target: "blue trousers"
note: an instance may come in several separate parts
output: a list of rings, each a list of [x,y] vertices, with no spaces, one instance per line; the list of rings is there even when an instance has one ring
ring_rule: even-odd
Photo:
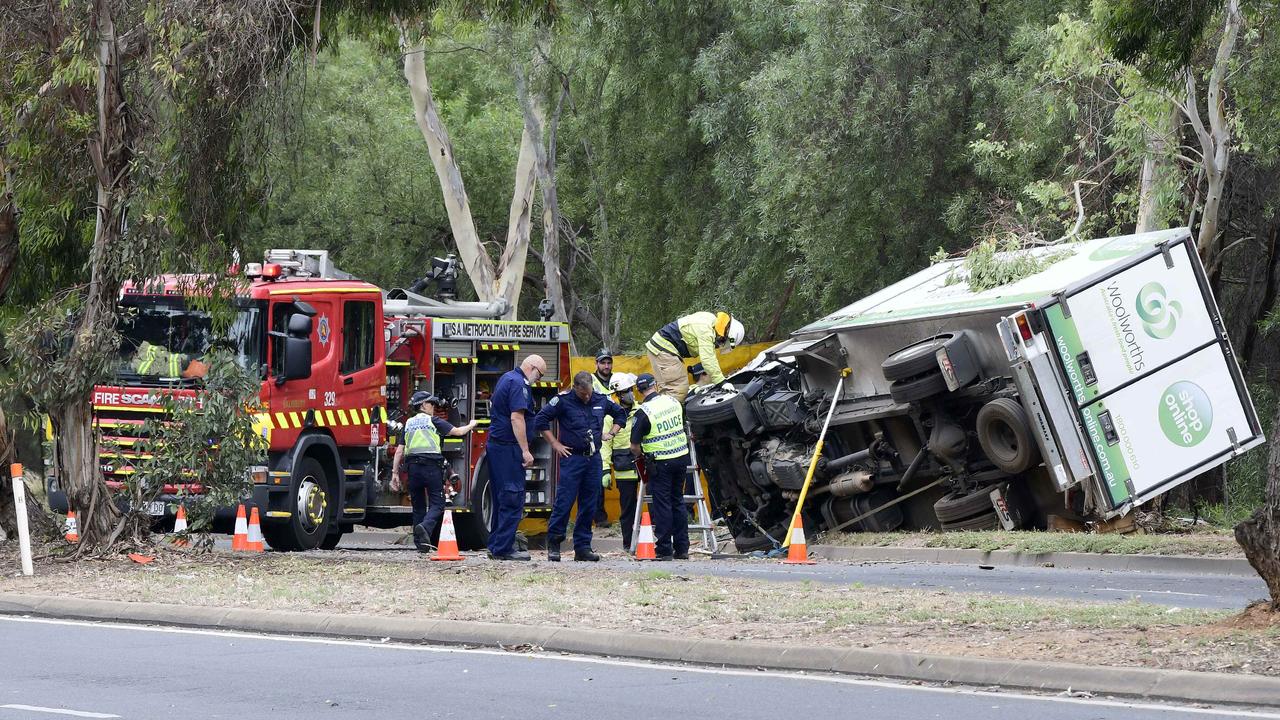
[[[413,525],[423,525],[430,542],[435,542],[433,538],[443,517],[445,500],[443,490],[443,471],[440,460],[411,460],[408,465],[408,486],[412,509]]]
[[[657,555],[687,554],[689,549],[688,516],[684,502],[685,478],[690,459],[686,456],[652,463],[649,475],[650,491],[652,495],[651,518],[655,535],[655,549]]]
[[[515,551],[515,536],[517,528],[524,514],[526,471],[522,463],[522,455],[519,445],[489,442],[486,447],[486,462],[489,470],[490,486],[494,500],[494,513],[488,541],[488,551],[495,555],[506,555]]]
[[[564,539],[570,511],[576,500],[577,509],[573,535],[574,550],[587,550],[591,548],[592,536],[592,523],[601,493],[600,480],[602,473],[602,461],[599,452],[591,456],[573,455],[559,459],[559,476],[554,504],[547,531],[549,543],[558,543]]]

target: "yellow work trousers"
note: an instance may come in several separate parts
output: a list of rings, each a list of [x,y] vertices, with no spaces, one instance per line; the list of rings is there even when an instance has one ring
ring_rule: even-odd
[[[649,352],[649,357],[659,394],[668,395],[683,404],[689,389],[688,375],[684,364],[680,358],[668,353],[656,353]]]

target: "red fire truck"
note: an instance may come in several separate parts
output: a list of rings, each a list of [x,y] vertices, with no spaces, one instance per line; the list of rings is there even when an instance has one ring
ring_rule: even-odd
[[[395,431],[410,413],[406,403],[414,390],[426,389],[452,402],[440,412],[456,425],[478,419],[479,427],[467,437],[445,439],[444,453],[454,475],[451,502],[461,546],[477,550],[486,543],[492,505],[485,455],[490,393],[500,376],[534,353],[543,356],[549,368],[545,379],[532,387],[536,408],[569,383],[569,328],[565,323],[502,320],[506,303],[461,302],[455,299],[456,260],[435,258],[432,272],[409,288],[386,291],[334,268],[325,250],[269,250],[262,264],[248,264],[229,338],[213,338],[210,314],[187,303],[184,278],[177,276],[122,289],[121,356],[114,383],[94,388],[94,422],[101,436],[100,462],[109,484],[117,486],[134,471],[132,447],[145,420],[164,412],[162,397],[173,393],[198,395],[200,380],[185,370],[216,342],[233,344],[243,367],[262,373],[256,426],[270,444],[266,465],[249,469],[253,479],[252,501],[261,511],[263,535],[278,551],[332,548],[357,524],[387,529],[411,524],[407,495],[390,490],[390,454],[396,441]],[[530,515],[548,515],[554,499],[555,457],[540,437],[530,447],[536,459],[526,478],[527,506]],[[147,510],[159,518],[170,516],[183,494],[200,493],[201,487],[174,481]],[[55,477],[49,479],[50,503],[65,512],[66,500]],[[434,298],[419,294],[435,283]]]

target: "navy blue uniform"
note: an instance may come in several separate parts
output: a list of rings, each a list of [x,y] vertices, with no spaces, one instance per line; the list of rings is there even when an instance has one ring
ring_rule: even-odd
[[[526,470],[523,466],[522,452],[516,439],[510,418],[511,412],[523,412],[527,416],[532,407],[529,381],[520,370],[516,369],[504,374],[495,386],[490,399],[490,430],[486,445],[486,456],[491,488],[495,503],[493,520],[488,541],[489,552],[495,555],[506,555],[515,552],[514,542],[516,530],[524,512]]]
[[[605,414],[611,416],[619,427],[625,425],[627,418],[626,410],[602,394],[593,391],[586,402],[571,390],[559,394],[538,412],[534,422],[534,431],[540,433],[550,429],[551,421],[558,421],[558,440],[572,451],[572,456],[559,458],[559,475],[555,500],[547,531],[549,543],[560,543],[564,538],[570,511],[576,500],[577,512],[573,536],[575,550],[590,550],[592,535],[591,526],[601,494],[602,461],[600,454]]]
[[[408,487],[412,508],[412,521],[414,526],[423,525],[427,539],[434,538],[443,515],[445,502],[443,489],[444,469],[443,455],[436,453],[410,454],[405,457],[408,468]],[[406,436],[416,423],[432,422],[441,440],[449,434],[455,427],[441,418],[419,415],[411,419],[406,426]]]

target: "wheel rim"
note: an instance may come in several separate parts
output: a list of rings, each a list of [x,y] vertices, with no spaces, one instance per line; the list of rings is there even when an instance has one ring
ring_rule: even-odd
[[[302,480],[299,486],[297,498],[297,511],[303,528],[309,533],[313,532],[323,525],[325,519],[327,507],[327,495],[323,487],[312,476],[308,476]]]
[[[992,425],[991,432],[991,436],[996,448],[1003,452],[1007,460],[1011,460],[1017,456],[1020,449],[1020,445],[1017,434],[1012,426],[1005,422],[997,422]]]
[[[481,516],[486,529],[492,527],[492,521],[494,512],[492,495],[489,491],[489,487],[487,483],[481,494],[480,500]]]

